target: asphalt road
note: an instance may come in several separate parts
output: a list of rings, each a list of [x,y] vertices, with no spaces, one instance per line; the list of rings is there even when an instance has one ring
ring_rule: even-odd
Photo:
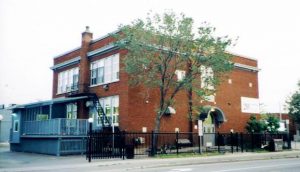
[[[300,172],[300,160],[297,158],[292,158],[290,159],[285,159],[263,160],[249,161],[235,162],[217,163],[196,165],[172,166],[173,165],[163,166],[156,166],[156,168],[154,163],[152,167],[148,167],[142,166],[138,164],[135,166],[123,164],[121,165],[116,164],[112,166],[91,166],[72,168],[70,165],[70,168],[65,168],[61,171],[68,172],[100,172],[98,171],[105,172],[164,172]],[[47,172],[53,171],[57,172],[60,171],[60,169],[53,170],[41,169],[38,171]]]
[[[9,152],[8,149],[2,149],[0,146],[0,172],[70,172],[82,172],[86,171],[93,172],[129,172],[186,172],[224,172],[247,171],[245,172],[253,171],[257,172],[261,171],[274,172],[286,171],[291,172],[295,171],[300,172],[300,152],[298,151],[275,152],[265,153],[241,153],[220,155],[216,156],[185,158],[178,158],[162,159],[154,158],[134,159],[132,160],[128,159],[124,160],[118,159],[103,159],[93,160],[92,163],[88,163],[84,156],[65,156],[60,157],[45,155],[16,152]]]

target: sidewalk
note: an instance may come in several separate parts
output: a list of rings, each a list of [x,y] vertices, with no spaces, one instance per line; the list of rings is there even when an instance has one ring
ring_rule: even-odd
[[[103,159],[93,160],[90,164],[86,159],[85,161],[85,156],[72,156],[58,157],[45,155],[25,153],[7,152],[0,152],[0,171],[5,171],[9,172],[14,171],[44,171],[42,170],[51,171],[61,171],[79,168],[87,169],[92,167],[97,169],[98,167],[101,172],[101,168],[117,169],[118,168],[130,168],[134,169],[139,168],[146,168],[161,167],[173,165],[178,166],[200,164],[206,164],[228,162],[246,161],[255,160],[273,159],[292,158],[300,158],[300,150],[294,151],[275,152],[265,153],[240,153],[220,155],[204,157],[180,158],[171,158],[165,159],[155,158],[135,159],[131,160],[111,159]]]

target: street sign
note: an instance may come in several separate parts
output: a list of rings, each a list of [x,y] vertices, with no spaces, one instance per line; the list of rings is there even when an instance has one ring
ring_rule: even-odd
[[[202,120],[198,120],[198,134],[199,136],[203,136],[203,124]]]

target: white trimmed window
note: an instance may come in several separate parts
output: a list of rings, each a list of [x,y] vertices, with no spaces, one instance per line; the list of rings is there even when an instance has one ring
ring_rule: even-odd
[[[114,54],[114,55],[101,59],[91,63],[91,68],[90,66],[91,74],[91,85],[97,85],[109,83],[114,82],[119,80],[119,54]]]
[[[77,103],[70,103],[66,105],[66,109],[67,119],[77,119]]]
[[[63,71],[58,74],[58,84],[57,93],[59,94],[68,92],[76,90],[78,90],[79,71],[79,69],[77,66],[76,68],[68,69],[70,70]]]
[[[214,88],[213,83],[212,83],[214,75],[213,72],[212,68],[210,67],[201,66],[201,88],[210,89],[208,90],[213,90]]]
[[[200,71],[201,69],[201,88],[203,88],[209,90],[214,90],[213,79],[214,76],[212,68],[210,67],[201,66]],[[215,94],[211,94],[213,95],[209,95],[205,96],[205,100],[209,102],[215,102]]]
[[[113,125],[115,126],[119,126],[119,97],[117,94],[116,96],[112,96],[99,99],[99,101],[107,117],[110,122],[112,121]],[[101,119],[104,117],[98,117],[98,114],[97,116],[97,125],[100,125],[101,123]],[[106,120],[105,123],[106,124],[107,124]]]
[[[175,73],[177,76],[177,81],[181,81],[185,78],[186,72],[183,70],[176,70]]]

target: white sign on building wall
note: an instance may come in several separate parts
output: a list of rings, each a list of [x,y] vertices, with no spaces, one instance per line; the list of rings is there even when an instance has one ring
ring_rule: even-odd
[[[241,111],[244,113],[258,113],[256,114],[260,113],[259,106],[259,99],[255,98],[243,97],[241,97]]]

